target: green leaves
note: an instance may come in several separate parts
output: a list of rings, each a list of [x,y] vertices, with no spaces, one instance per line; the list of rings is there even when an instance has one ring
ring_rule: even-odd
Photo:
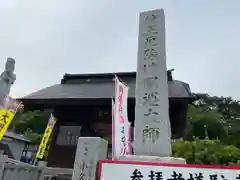
[[[33,144],[40,144],[41,140],[42,140],[43,134],[33,133],[35,132],[31,132],[27,131],[29,132],[25,132],[25,136],[30,139]]]
[[[240,165],[240,149],[237,147],[240,147],[240,105],[239,101],[235,101],[230,97],[222,97],[210,96],[207,94],[198,94],[199,100],[193,103],[195,105],[189,105],[188,109],[187,126],[185,131],[184,140],[177,141],[173,146],[173,155],[177,157],[182,157],[186,159],[187,163],[202,164],[227,165]],[[206,132],[210,140],[204,140]]]
[[[192,140],[192,137],[199,137],[200,139],[204,139],[207,132],[207,134],[210,139],[220,139],[224,140],[227,138],[227,134],[226,130],[222,124],[219,120],[221,116],[219,113],[214,110],[208,110],[204,108],[200,107],[196,107],[192,105],[189,105],[188,110],[187,126],[185,132],[184,139],[188,140]]]
[[[34,111],[28,111],[18,115],[14,119],[14,128],[17,133],[25,133],[26,131],[30,131],[36,133],[41,134],[45,133],[44,132],[49,119],[49,113],[45,111],[42,111],[36,110]]]
[[[196,94],[196,95],[199,99],[193,103],[197,106],[209,112],[214,112],[212,111],[219,112],[217,113],[221,116],[217,119],[229,130],[232,130],[230,129],[237,127],[234,125],[238,124],[238,128],[240,129],[240,106],[240,102],[237,100],[232,99],[232,97],[223,97],[211,96],[207,94]]]
[[[192,164],[203,164],[222,165],[235,165],[240,163],[239,161],[240,157],[240,149],[232,145],[225,145],[220,142],[221,141],[215,140],[202,140],[196,139],[193,141],[188,141],[180,140],[173,144],[173,155],[176,157],[182,157],[186,159],[187,163]]]
[[[36,111],[29,111],[21,113],[16,114],[15,118],[14,118],[12,123],[12,127],[16,133],[23,134],[31,140],[33,144],[38,144],[40,143],[46,127],[49,119],[50,114],[46,111],[34,110]]]

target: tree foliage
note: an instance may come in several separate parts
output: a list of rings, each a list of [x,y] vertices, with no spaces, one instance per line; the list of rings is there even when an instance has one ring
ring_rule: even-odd
[[[202,107],[197,107],[193,105],[189,105],[188,110],[187,129],[186,127],[184,139],[190,140],[194,137],[199,137],[197,138],[204,139],[206,135],[207,137],[211,139],[226,139],[227,135],[226,130],[219,120],[219,118],[222,118],[220,114],[214,110],[209,111]]]
[[[196,94],[198,100],[188,107],[188,113],[187,126],[184,138],[190,141],[193,136],[200,137],[198,138],[203,139],[206,135],[206,130],[207,128],[207,133],[210,139],[220,139],[226,143],[235,145],[240,148],[240,140],[237,138],[240,133],[240,101],[234,100],[230,97],[223,97],[211,96],[207,94]]]
[[[42,111],[37,110],[33,111],[28,111],[23,113],[17,117],[16,117],[15,121],[15,126],[14,128],[17,133],[23,133],[27,131],[31,131],[32,132],[41,134],[45,132],[44,131],[49,119],[49,113],[45,111]]]
[[[17,114],[13,121],[12,126],[12,127],[16,133],[23,134],[29,138],[34,144],[39,144],[43,135],[47,124],[49,119],[49,115],[51,115],[46,111],[34,110],[36,111],[30,111],[24,112],[20,114]]]
[[[205,164],[228,165],[240,165],[240,107],[240,102],[232,99],[231,97],[222,97],[210,96],[207,94],[197,94],[198,100],[188,107],[187,127],[185,130],[184,140],[179,141],[173,145],[173,154],[178,157],[182,157],[186,159],[188,163]],[[204,140],[207,135],[210,140]]]
[[[173,144],[173,155],[177,157],[182,157],[186,159],[187,163],[194,164],[200,164],[221,165],[240,165],[240,149],[232,145],[225,145],[218,140],[202,140],[196,139],[193,141],[188,141],[180,140]]]
[[[232,100],[234,99],[231,97],[223,97],[211,96],[207,94],[196,94],[196,95],[198,98],[199,99],[193,103],[198,107],[200,107],[205,110],[209,112],[212,111],[218,112],[220,116],[219,119],[220,122],[230,131],[238,129],[240,129],[240,101],[236,100]]]

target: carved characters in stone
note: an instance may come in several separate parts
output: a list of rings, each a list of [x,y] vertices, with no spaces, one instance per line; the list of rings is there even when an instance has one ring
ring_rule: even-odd
[[[147,63],[143,65],[143,69],[146,74],[147,70],[148,69],[152,67],[156,67],[158,65],[154,62],[149,62],[151,63]]]
[[[92,174],[94,166],[94,161],[92,160],[91,159],[88,165],[89,169],[88,174],[88,180],[92,180],[94,176],[94,174]]]
[[[79,180],[84,180],[85,175],[86,177],[85,170],[85,169],[89,168],[88,167],[86,163],[84,162],[80,162],[80,168],[79,166],[80,171]]]
[[[156,20],[158,18],[157,14],[150,14],[152,15],[147,15],[144,20],[147,21],[151,20],[149,21],[153,20]]]
[[[136,110],[135,133],[136,137],[135,144],[135,151],[136,155],[150,155],[151,153],[159,155],[167,155],[171,154],[171,145],[167,140],[171,138],[170,125],[165,121],[169,121],[168,108],[168,87],[166,75],[167,69],[166,70],[165,45],[165,26],[163,10],[157,10],[155,11],[145,12],[140,15],[138,59],[137,86],[136,100],[137,98]]]
[[[144,67],[144,72],[146,72],[148,68],[149,66],[149,68],[157,66],[157,60],[159,57],[159,53],[157,49],[158,43],[158,39],[159,33],[157,25],[153,23],[147,26],[147,32],[144,36],[145,40],[144,55],[144,59],[145,63],[143,69]],[[149,19],[150,17],[153,21],[154,20],[158,17],[154,15],[153,15],[149,17],[147,16],[145,20]]]
[[[145,45],[144,50],[144,59],[143,70],[146,74],[146,72],[149,68],[152,75],[152,67],[156,67],[159,58],[159,54],[157,46],[158,46],[158,40],[159,32],[157,24],[153,21],[157,19],[157,15],[153,14],[148,16],[145,19],[145,21],[149,21],[149,22],[146,28],[147,28],[146,34],[144,34]],[[146,107],[148,112],[145,112],[144,115],[145,117],[150,116],[155,116],[154,120],[159,118],[155,117],[159,115],[158,111],[154,111],[154,107],[159,106],[160,102],[160,95],[158,91],[159,90],[158,83],[159,78],[157,76],[151,75],[153,76],[143,78],[144,84],[145,93],[143,94],[141,98],[143,101],[142,106]]]
[[[15,60],[11,58],[8,58],[6,63],[5,66],[5,70],[1,73],[0,78],[0,103],[2,104],[6,96],[9,94],[11,86],[13,85],[16,79],[16,75],[14,74],[15,64]]]
[[[148,48],[144,50],[144,60],[148,61],[151,60],[153,61],[158,58],[159,54],[159,52],[154,48]],[[156,65],[156,62],[155,63]]]
[[[78,140],[78,139],[81,135],[81,126],[60,126],[58,135],[57,140],[57,145],[66,146],[75,146],[77,144]]]
[[[145,47],[148,47],[149,45],[153,46],[157,46],[158,44],[157,40],[157,36],[149,35],[151,36],[147,35],[149,36],[146,36],[145,41]]]
[[[145,143],[148,141],[152,142],[154,145],[156,142],[160,137],[160,129],[158,128],[154,128],[147,126],[143,129],[142,134],[142,142]]]
[[[159,106],[160,96],[158,92],[145,92],[143,97],[144,103],[143,101],[143,105],[158,106]]]
[[[144,113],[145,118],[147,116],[157,116],[160,114],[152,109],[154,108],[149,107],[146,113]]]
[[[147,32],[151,35],[158,35],[159,33],[158,28],[156,24],[151,25],[147,26],[147,30],[148,28]]]

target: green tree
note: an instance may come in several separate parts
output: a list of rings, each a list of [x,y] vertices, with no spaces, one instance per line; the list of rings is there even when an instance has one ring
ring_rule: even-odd
[[[240,101],[235,100],[231,97],[223,97],[211,96],[207,94],[202,93],[202,94],[199,93],[194,95],[199,99],[192,104],[194,105],[190,105],[188,109],[188,119],[187,123],[188,123],[186,130],[186,134],[185,134],[188,138],[195,135],[202,138],[204,131],[204,125],[207,125],[208,127],[209,136],[212,138],[216,137],[224,137],[226,134],[228,137],[226,142],[229,144],[233,144],[240,148],[239,134],[240,136]],[[219,125],[220,122],[226,131]],[[217,132],[213,132],[217,129]],[[219,128],[214,128],[215,126]]]
[[[240,130],[235,130],[229,133],[228,143],[233,145],[239,148],[240,148],[240,137],[239,139],[240,135]]]
[[[46,127],[49,119],[50,113],[46,111],[42,111],[37,110],[33,111],[20,112],[16,114],[12,122],[11,128],[17,133],[19,134],[23,134],[31,140],[33,144],[38,144],[40,143]]]
[[[21,114],[17,115],[15,119],[14,120],[14,128],[17,133],[22,133],[22,134],[28,131],[39,134],[43,134],[49,119],[49,115],[51,115],[46,111],[42,111],[36,110],[34,111],[30,111],[24,112]]]
[[[193,137],[199,137],[200,139],[204,139],[206,135],[211,139],[219,139],[217,138],[224,140],[227,138],[227,134],[225,128],[224,130],[224,126],[220,123],[219,118],[220,120],[221,116],[217,111],[204,108],[204,107],[199,106],[189,105],[188,110],[187,125],[184,138],[188,140],[192,140]]]
[[[195,105],[204,109],[204,110],[211,111],[213,110],[218,112],[221,116],[220,121],[225,127],[227,129],[230,131],[232,130],[236,130],[240,129],[240,101],[236,100],[235,100],[231,97],[222,97],[224,96],[219,97],[215,96],[211,96],[207,94],[201,94],[197,93],[199,94],[195,94],[198,98],[198,100],[194,102]]]
[[[221,114],[219,113],[215,110],[208,110],[203,107],[194,105],[188,105],[188,109],[187,122],[189,123],[193,123],[199,120],[206,119],[208,119],[217,120],[221,118]]]
[[[195,122],[190,125],[188,125],[185,131],[185,134],[184,139],[188,140],[192,140],[194,138],[192,137],[197,137],[201,139],[205,139],[207,135],[209,139],[219,139],[225,142],[227,139],[227,135],[226,131],[220,122],[216,121],[217,120],[206,119],[202,119]]]

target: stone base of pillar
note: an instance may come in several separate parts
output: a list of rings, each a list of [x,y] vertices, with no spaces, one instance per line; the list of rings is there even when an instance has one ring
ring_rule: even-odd
[[[121,156],[120,155],[119,160],[124,161],[133,161],[148,162],[152,162],[167,163],[184,164],[186,164],[186,160],[184,158],[170,157],[166,157],[152,156],[148,156],[132,155],[129,155],[125,156]]]

